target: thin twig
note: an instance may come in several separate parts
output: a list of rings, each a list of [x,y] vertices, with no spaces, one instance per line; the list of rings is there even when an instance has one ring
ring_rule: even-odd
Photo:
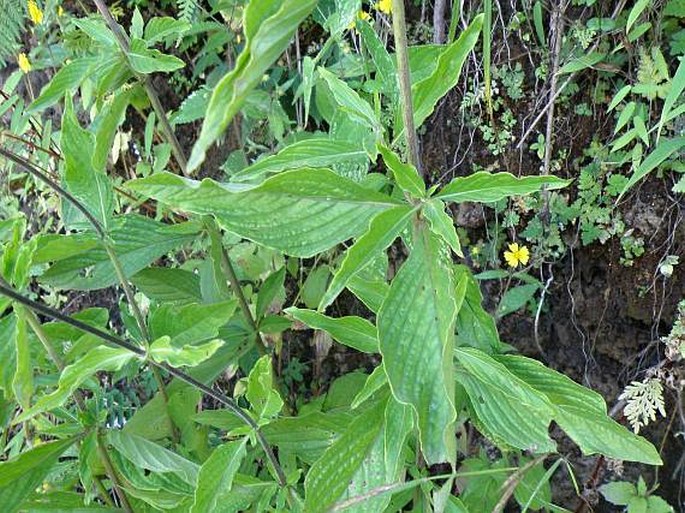
[[[111,482],[114,490],[120,501],[122,508],[128,513],[133,513],[134,511],[131,506],[126,495],[123,491],[114,467],[107,451],[103,444],[99,431],[96,435],[96,445],[98,454],[102,461],[105,471]]]

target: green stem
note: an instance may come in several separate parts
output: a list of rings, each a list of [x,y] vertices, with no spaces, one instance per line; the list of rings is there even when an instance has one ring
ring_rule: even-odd
[[[404,0],[392,0],[392,20],[399,80],[402,114],[404,125],[404,133],[408,149],[408,160],[419,172],[423,176],[419,150],[418,138],[414,121],[410,71],[408,57],[408,46],[406,34],[406,25],[404,5]]]
[[[101,459],[107,475],[109,478],[113,488],[118,497],[122,507],[127,513],[133,513],[133,510],[129,502],[127,497],[121,488],[121,485],[111,460],[101,438],[101,433],[98,432],[96,436],[96,441],[97,451]]]

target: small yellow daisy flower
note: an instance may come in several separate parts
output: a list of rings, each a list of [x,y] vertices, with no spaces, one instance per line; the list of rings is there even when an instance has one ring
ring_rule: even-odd
[[[34,25],[38,25],[42,23],[43,19],[43,12],[34,0],[28,0],[28,9],[29,17],[34,24]]]
[[[525,246],[521,246],[517,243],[512,243],[508,245],[509,250],[504,252],[504,258],[508,265],[512,268],[516,268],[520,264],[525,266],[528,262],[530,257],[529,249]]]
[[[379,0],[377,4],[375,6],[376,9],[381,12],[388,15],[391,14],[392,10],[392,0]]]
[[[32,69],[31,63],[25,53],[24,54],[23,52],[18,55],[17,60],[18,65],[22,72],[26,74],[27,73]]]

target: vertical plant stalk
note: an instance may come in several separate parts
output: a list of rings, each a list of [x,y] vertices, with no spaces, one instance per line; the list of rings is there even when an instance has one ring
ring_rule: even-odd
[[[492,0],[484,0],[483,42],[483,56],[484,78],[484,95],[488,114],[493,130],[495,127],[492,100],[491,56],[492,15]]]
[[[149,364],[165,371],[174,377],[192,386],[224,406],[254,431],[258,442],[263,449],[276,474],[280,487],[288,487],[287,478],[277,458],[256,421],[232,399],[208,386],[189,375],[167,364],[148,359]],[[0,294],[4,295],[24,306],[51,318],[64,322],[82,331],[96,336],[112,347],[118,347],[126,349],[142,359],[147,359],[147,352],[142,348],[124,339],[84,323],[43,304],[32,300],[24,296],[10,287],[0,282]]]
[[[108,476],[123,509],[128,513],[135,513],[132,508],[124,491],[122,490],[121,485],[111,460],[102,440],[100,431],[96,435],[96,445],[98,454],[101,459],[107,475]]]
[[[406,34],[406,23],[404,5],[404,0],[392,0],[392,20],[399,80],[400,97],[405,137],[408,149],[408,160],[419,172],[422,177],[424,176],[420,159],[418,139],[414,121],[410,71],[408,57],[408,46]]]
[[[445,40],[445,17],[447,0],[435,0],[433,15],[434,37],[434,44],[444,44]]]
[[[160,121],[164,137],[171,146],[175,158],[184,176],[187,176],[187,161],[181,145],[168,119],[164,108],[161,103],[159,96],[153,86],[149,76],[145,75],[141,75],[133,72],[136,77],[143,85],[154,111]],[[127,58],[130,48],[128,39],[112,16],[103,0],[93,0],[93,2],[105,21],[109,28],[114,34],[119,44],[121,50]]]

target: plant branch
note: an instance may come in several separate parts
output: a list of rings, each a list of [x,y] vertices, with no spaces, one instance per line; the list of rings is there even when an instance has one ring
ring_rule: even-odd
[[[256,436],[275,472],[281,486],[286,486],[287,482],[285,474],[278,460],[260,428],[251,416],[247,413],[233,400],[222,393],[211,388],[189,375],[165,363],[160,363],[150,359],[149,364],[167,372],[171,375],[194,387],[226,407],[233,414],[255,431]],[[89,333],[98,337],[109,345],[126,349],[143,359],[147,357],[146,351],[140,347],[125,340],[73,318],[45,305],[24,296],[10,287],[0,282],[0,293],[37,312],[49,317],[66,323],[84,332]]]
[[[404,133],[408,149],[408,162],[416,168],[421,176],[423,176],[419,150],[418,138],[414,121],[410,71],[408,59],[408,46],[406,34],[406,25],[404,5],[404,0],[392,0],[392,21],[395,44],[401,103],[404,126]]]
[[[166,115],[166,112],[152,83],[149,76],[145,75],[140,75],[132,70],[137,79],[142,83],[152,106],[161,123],[162,131],[167,141],[171,146],[175,158],[181,170],[183,175],[187,176],[187,160],[181,145]],[[109,28],[114,34],[122,51],[127,59],[130,48],[128,38],[119,25],[112,16],[103,0],[93,0],[93,2],[105,21]]]

